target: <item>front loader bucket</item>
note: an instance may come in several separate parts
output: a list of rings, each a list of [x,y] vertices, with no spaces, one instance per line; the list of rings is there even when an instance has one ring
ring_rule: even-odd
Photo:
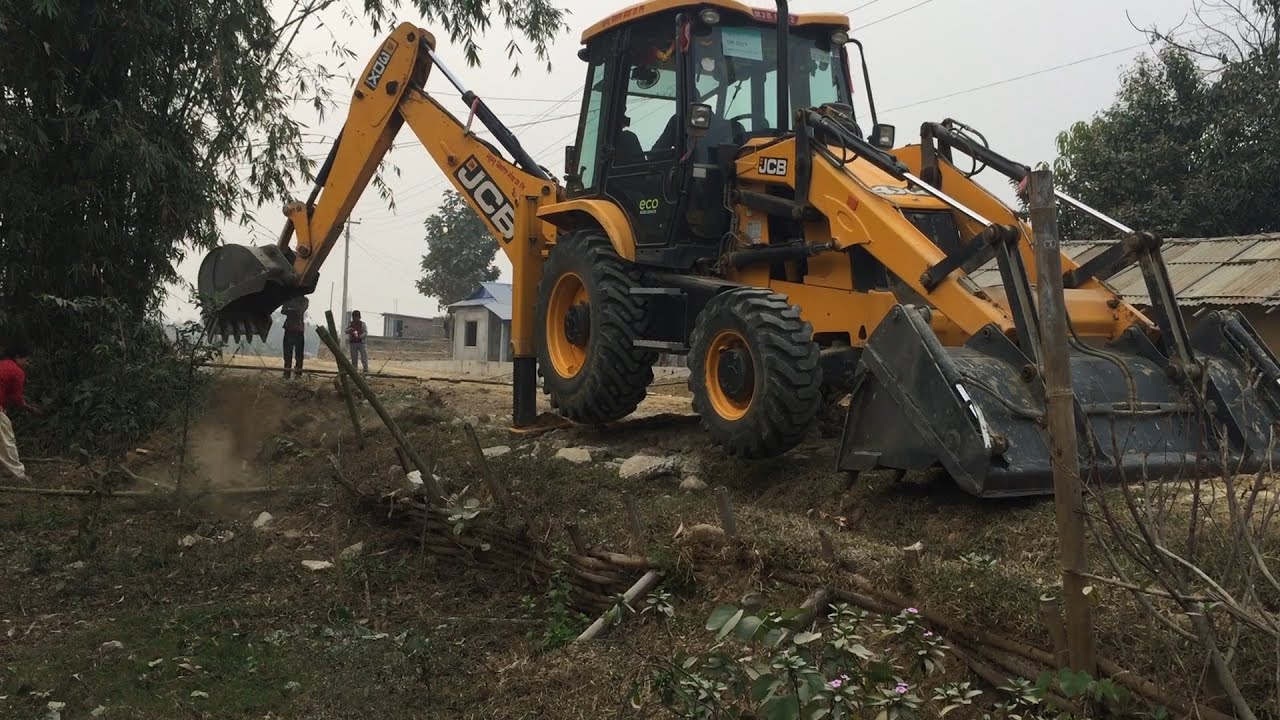
[[[840,470],[861,471],[884,468],[918,470],[941,465],[966,492],[988,498],[1053,494],[1053,480],[1044,386],[1036,367],[1017,346],[993,326],[978,333],[964,347],[944,348],[918,310],[898,305],[870,338],[859,363],[839,457]],[[1086,483],[1220,475],[1226,466],[1233,472],[1250,472],[1280,462],[1272,437],[1280,411],[1280,368],[1238,313],[1216,313],[1202,322],[1192,340],[1202,375],[1194,385],[1168,370],[1166,357],[1136,328],[1104,348],[1073,343],[1069,354],[1081,471]]]
[[[264,341],[272,324],[271,314],[291,297],[306,293],[292,282],[295,276],[291,264],[277,246],[258,246],[226,245],[214,249],[203,259],[198,276],[198,292],[210,315],[211,331],[225,337],[248,338],[258,334]]]

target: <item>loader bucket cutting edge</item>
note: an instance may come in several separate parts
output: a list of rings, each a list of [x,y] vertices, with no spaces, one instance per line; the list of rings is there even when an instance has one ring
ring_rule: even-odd
[[[839,470],[862,471],[883,468],[918,470],[941,465],[964,491],[983,498],[1053,495],[1054,487],[1043,381],[1020,349],[993,326],[978,333],[963,347],[944,348],[917,310],[899,305],[872,335],[860,359],[839,454]],[[1075,345],[1069,353],[1081,473],[1086,483],[1220,476],[1228,466],[1233,473],[1255,471],[1280,465],[1273,429],[1280,418],[1280,368],[1239,313],[1221,312],[1206,318],[1193,335],[1193,346],[1205,369],[1199,396],[1168,374],[1163,354],[1135,329],[1103,348]],[[1228,445],[1219,445],[1224,429]]]
[[[210,333],[237,339],[258,336],[265,340],[272,324],[272,313],[291,297],[307,293],[305,289],[293,285],[294,274],[291,265],[280,250],[274,246],[227,245],[213,249],[202,262],[198,276],[198,293],[207,310]]]

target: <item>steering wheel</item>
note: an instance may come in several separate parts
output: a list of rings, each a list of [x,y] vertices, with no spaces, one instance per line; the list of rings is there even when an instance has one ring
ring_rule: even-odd
[[[770,126],[770,121],[762,114],[758,114],[754,112],[747,112],[726,119],[729,123],[733,123],[745,118],[750,118],[752,121],[752,129],[748,132],[754,132],[762,128]]]

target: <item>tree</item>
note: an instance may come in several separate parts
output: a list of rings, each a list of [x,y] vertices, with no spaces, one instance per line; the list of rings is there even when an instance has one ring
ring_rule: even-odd
[[[416,284],[422,295],[435,298],[443,305],[448,305],[466,298],[483,282],[497,280],[500,272],[493,262],[497,249],[497,245],[486,225],[457,192],[447,190],[439,209],[425,220],[428,253],[421,260],[422,277]]]
[[[1169,236],[1200,237],[1280,230],[1280,207],[1273,201],[1280,193],[1280,137],[1272,127],[1280,112],[1280,0],[1256,0],[1252,6],[1200,1],[1194,7],[1196,19],[1194,27],[1146,31],[1157,48],[1155,57],[1144,57],[1125,75],[1115,103],[1088,122],[1078,122],[1058,136],[1055,174],[1064,190],[1133,227]],[[1107,237],[1115,233],[1074,213],[1064,214],[1064,232],[1069,237]]]
[[[141,434],[166,406],[153,389],[127,380],[139,366],[171,353],[164,331],[153,321],[167,283],[178,280],[174,267],[187,251],[216,245],[223,221],[253,222],[253,211],[265,203],[274,209],[311,179],[316,164],[304,151],[302,126],[291,113],[303,101],[321,113],[336,107],[325,82],[337,76],[324,63],[336,60],[340,73],[357,55],[335,41],[326,57],[302,57],[293,47],[300,32],[325,32],[323,10],[344,7],[333,0],[297,0],[277,5],[284,16],[273,16],[268,0],[158,0],[136,3],[0,0],[0,156],[0,335],[0,343],[18,335],[34,339],[37,351],[31,389],[59,414],[53,445],[74,441],[91,446],[127,416]],[[533,45],[538,59],[546,60],[548,42],[564,27],[563,12],[544,0],[516,4],[501,0],[368,0],[358,6],[379,27],[404,5],[444,28],[451,41],[464,45],[470,64],[479,64],[478,35],[489,29],[492,17]],[[506,43],[508,58],[520,52],[515,38]]]

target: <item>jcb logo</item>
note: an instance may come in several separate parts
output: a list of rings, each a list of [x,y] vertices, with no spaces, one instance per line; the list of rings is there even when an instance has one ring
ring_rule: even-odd
[[[639,214],[644,215],[655,214],[659,206],[659,200],[656,198],[651,198],[649,199],[643,199],[639,201]]]
[[[787,176],[789,161],[785,158],[778,158],[762,157],[759,162],[757,172],[762,175],[775,176]]]
[[[383,76],[398,45],[394,40],[388,40],[374,61],[367,76],[364,80],[364,84],[371,90],[376,90]]]
[[[508,242],[514,237],[515,223],[514,209],[511,203],[502,193],[476,158],[472,156],[463,163],[455,173],[456,178],[469,195],[475,207],[479,208],[482,214],[494,227],[504,242]]]

